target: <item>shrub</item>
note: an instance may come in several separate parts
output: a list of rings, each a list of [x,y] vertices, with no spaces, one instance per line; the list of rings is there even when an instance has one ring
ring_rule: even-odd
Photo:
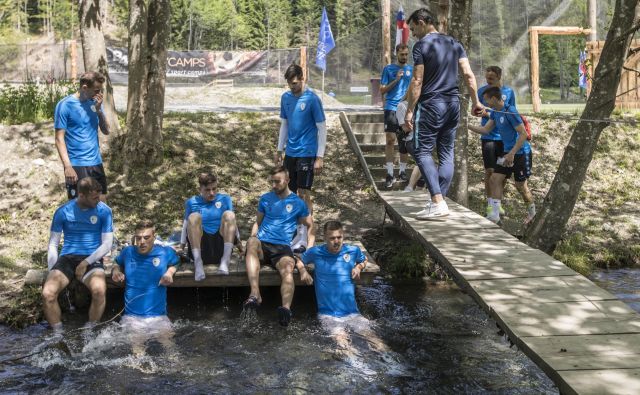
[[[53,118],[56,103],[61,99],[77,90],[77,85],[68,81],[63,81],[45,84],[39,84],[32,82],[15,86],[6,84],[0,91],[0,123],[17,124],[29,122],[36,122],[54,119]]]

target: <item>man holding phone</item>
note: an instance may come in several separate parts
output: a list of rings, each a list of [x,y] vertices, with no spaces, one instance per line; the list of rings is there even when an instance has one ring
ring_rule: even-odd
[[[73,199],[77,197],[77,184],[80,179],[91,177],[97,180],[102,188],[100,200],[106,201],[107,187],[107,182],[100,151],[98,135],[98,126],[104,135],[109,134],[109,125],[102,110],[104,77],[100,72],[87,72],[81,75],[78,92],[70,95],[61,100],[56,106],[54,117],[55,141],[57,150],[63,165],[68,198]]]

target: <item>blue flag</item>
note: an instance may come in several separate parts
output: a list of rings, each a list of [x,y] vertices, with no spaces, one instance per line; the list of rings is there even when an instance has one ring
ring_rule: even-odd
[[[331,30],[325,6],[323,10],[322,16],[316,58],[316,66],[317,66],[324,71],[326,70],[326,56],[335,46],[335,42]]]

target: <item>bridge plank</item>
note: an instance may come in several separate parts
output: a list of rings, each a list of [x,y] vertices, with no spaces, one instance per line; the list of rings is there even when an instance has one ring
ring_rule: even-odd
[[[552,378],[562,393],[612,394],[623,393],[640,393],[640,316],[625,304],[552,257],[519,241],[483,217],[447,199],[451,215],[435,221],[419,221],[414,218],[415,213],[424,207],[425,197],[423,192],[403,193],[379,192],[391,217],[424,246],[434,258],[447,269],[459,285],[464,289],[494,318],[510,339]]]

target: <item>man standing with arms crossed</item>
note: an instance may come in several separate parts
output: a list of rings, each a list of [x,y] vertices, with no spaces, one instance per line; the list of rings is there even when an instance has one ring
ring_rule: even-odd
[[[107,183],[100,152],[98,133],[98,126],[104,135],[109,135],[109,126],[102,109],[104,76],[97,72],[86,72],[80,78],[80,87],[78,92],[64,98],[56,105],[54,117],[55,141],[56,147],[64,168],[65,181],[68,197],[70,199],[76,198],[78,193],[77,186],[78,181],[86,177],[91,177],[97,180],[101,186],[100,200],[106,201]]]
[[[325,117],[321,101],[313,91],[305,87],[303,71],[299,65],[293,64],[287,68],[284,76],[291,90],[282,95],[280,112],[281,124],[276,154],[274,158],[275,166],[284,165],[290,176],[289,189],[303,199],[307,206],[311,216],[313,215],[313,206],[311,192],[314,176],[321,173],[323,166],[323,159],[325,151],[327,134]],[[316,231],[301,224],[297,229],[297,236],[292,246],[294,250],[303,251],[307,244],[313,245]],[[283,160],[283,149],[285,155]]]
[[[396,112],[398,104],[403,100],[409,87],[413,70],[412,66],[407,64],[409,50],[407,44],[398,44],[396,48],[397,60],[397,64],[390,64],[384,67],[381,78],[380,92],[385,97],[384,110],[384,125],[386,138],[385,155],[387,174],[385,181],[385,188],[391,188],[395,182],[394,171],[394,147],[397,137],[400,155],[399,168],[399,177],[401,181],[407,181],[408,179],[406,172],[408,153],[405,145],[400,136],[403,134],[396,118]]]
[[[454,172],[454,146],[460,111],[460,103],[458,83],[458,75],[461,70],[473,104],[472,113],[479,116],[484,107],[478,102],[476,81],[464,49],[460,43],[452,37],[438,33],[435,27],[436,19],[427,8],[415,10],[408,20],[411,31],[418,40],[413,48],[414,74],[408,94],[408,110],[405,116],[405,130],[412,130],[415,121],[415,159],[428,185],[431,197],[424,210],[416,213],[416,219],[432,219],[448,215],[449,211],[445,200]],[[435,147],[437,151],[439,164],[436,164],[431,155]]]

